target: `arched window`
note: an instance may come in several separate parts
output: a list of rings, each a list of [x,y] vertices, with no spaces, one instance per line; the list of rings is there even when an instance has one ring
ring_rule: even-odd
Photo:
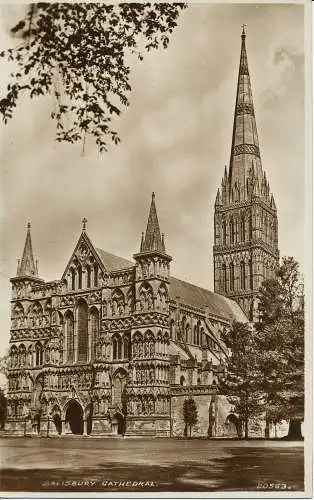
[[[77,328],[78,340],[78,353],[77,358],[78,362],[87,362],[88,358],[88,307],[85,301],[81,300],[78,305],[77,312],[77,318],[78,324]]]
[[[86,282],[87,288],[91,288],[91,269],[89,265],[86,268],[86,273],[87,279],[86,277],[87,283]]]
[[[265,234],[265,241],[268,242],[268,236],[269,238],[268,229],[269,229],[268,226],[268,219],[266,215],[264,222]]]
[[[43,363],[43,348],[41,344],[39,343],[37,343],[35,347],[35,365],[37,366],[41,366]]]
[[[226,223],[225,219],[222,223],[222,241],[223,245],[226,245]]]
[[[185,337],[186,343],[191,343],[191,329],[189,324],[187,324],[185,328]]]
[[[240,241],[243,242],[245,241],[245,220],[244,216],[241,216],[240,223]]]
[[[97,309],[93,309],[91,312],[90,317],[91,340],[92,350],[91,348],[92,359],[94,360],[96,357],[96,349],[99,330],[99,314]]]
[[[195,325],[193,329],[193,344],[196,345],[197,345],[197,325]]]
[[[252,259],[250,259],[249,264],[249,273],[250,285],[250,289],[253,289],[253,268]]]
[[[203,327],[201,327],[200,332],[200,345],[202,346],[206,345],[206,338],[205,333]]]
[[[174,319],[171,319],[170,324],[170,337],[172,340],[176,340],[175,337],[175,323]]]
[[[181,324],[180,337],[183,337],[179,339],[182,341],[184,341],[185,331],[186,318],[184,315],[181,320]]]
[[[226,264],[223,264],[222,267],[222,290],[226,292],[227,290],[227,279]]]
[[[250,216],[249,221],[249,240],[253,239],[252,238],[252,216]]]
[[[234,265],[231,261],[229,268],[230,272],[230,290],[233,291],[234,291]]]
[[[197,345],[201,345],[201,340],[200,336],[201,338],[200,331],[200,323],[198,320],[197,327],[197,340],[196,338],[197,342],[196,341]]]
[[[123,341],[123,359],[130,359],[131,357],[131,344],[129,336],[125,335]]]
[[[75,290],[75,270],[73,267],[71,270],[71,289],[74,290]]]
[[[98,266],[96,262],[94,265],[94,287],[98,287]]]
[[[78,265],[78,288],[81,289],[82,289],[82,269],[81,265]]]
[[[245,262],[243,261],[241,261],[240,266],[240,286],[243,291],[246,287],[246,283],[245,266]]]
[[[234,244],[234,222],[232,218],[231,217],[229,224],[230,240],[230,244]]]
[[[66,358],[69,363],[73,363],[74,359],[74,320],[72,312],[68,311],[65,315],[65,325],[66,347]]]
[[[120,335],[114,335],[112,340],[113,346],[113,360],[120,360],[122,357],[122,343]]]

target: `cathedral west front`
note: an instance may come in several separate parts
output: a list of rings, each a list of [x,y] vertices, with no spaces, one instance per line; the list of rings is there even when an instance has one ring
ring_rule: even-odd
[[[16,434],[67,435],[183,436],[186,432],[183,417],[183,402],[186,397],[193,397],[197,405],[198,419],[194,432],[201,436],[235,436],[238,431],[237,417],[223,394],[219,393],[219,378],[228,352],[222,340],[222,333],[227,332],[233,321],[246,322],[255,318],[257,292],[263,280],[273,275],[278,263],[278,225],[275,201],[262,167],[245,45],[246,36],[243,31],[241,38],[241,51],[230,162],[224,173],[221,186],[218,190],[214,210],[214,293],[174,277],[171,270],[173,257],[167,253],[166,241],[160,229],[154,192],[151,199],[145,231],[142,235],[140,246],[130,261],[96,247],[88,233],[87,220],[83,219],[81,232],[71,257],[62,275],[50,283],[41,279],[33,251],[30,224],[28,225],[24,249],[15,277],[11,278],[12,296],[7,430]]]

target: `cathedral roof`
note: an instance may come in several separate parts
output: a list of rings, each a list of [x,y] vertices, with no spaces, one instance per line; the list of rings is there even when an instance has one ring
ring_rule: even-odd
[[[228,321],[235,320],[246,323],[247,319],[239,305],[226,297],[184,281],[170,276],[170,300],[176,300],[185,305],[203,309],[208,308],[209,313],[226,319]],[[97,248],[97,252],[105,267],[109,271],[116,271],[128,268],[134,267],[134,262],[107,252],[101,249]]]
[[[225,318],[227,320],[236,320],[240,322],[246,322],[247,318],[240,307],[236,302],[231,300],[226,297],[208,290],[189,283],[173,277],[170,277],[170,298],[173,300],[179,300],[179,302],[193,307],[202,308],[208,308],[209,313]]]
[[[103,263],[106,270],[111,271],[115,271],[124,269],[132,267],[134,267],[134,262],[132,262],[124,258],[120,257],[117,256],[102,249],[96,248],[96,250],[100,258]]]

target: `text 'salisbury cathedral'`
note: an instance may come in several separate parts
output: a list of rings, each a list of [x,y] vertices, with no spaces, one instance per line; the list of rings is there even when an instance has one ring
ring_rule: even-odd
[[[41,279],[34,259],[29,224],[22,258],[19,263],[16,277],[12,278],[12,311],[7,430],[18,433],[37,433],[42,436],[57,434],[184,436],[183,403],[187,396],[192,396],[197,404],[198,420],[193,434],[207,436],[232,436],[237,434],[238,420],[225,396],[219,394],[218,382],[227,352],[220,336],[235,320],[245,322],[253,319],[256,309],[256,296],[262,280],[273,275],[279,256],[276,206],[265,174],[262,169],[245,44],[246,35],[242,31],[242,42],[229,169],[225,170],[215,204],[214,231],[214,293],[173,277],[171,271],[172,257],[167,254],[164,238],[160,231],[154,193],[152,197],[146,230],[133,261],[120,258],[94,246],[86,232],[86,219],[74,251],[61,279],[49,283]],[[256,425],[256,434],[262,435],[262,423]]]

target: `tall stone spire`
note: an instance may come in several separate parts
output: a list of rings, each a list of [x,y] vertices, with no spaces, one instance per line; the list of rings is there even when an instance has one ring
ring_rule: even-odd
[[[163,239],[161,235],[157,214],[155,202],[155,195],[156,194],[152,193],[152,198],[146,230],[145,236],[142,240],[141,245],[140,252],[150,252],[155,251],[161,253],[165,253],[165,249]]]
[[[248,189],[247,182],[252,175],[253,171],[259,182],[263,178],[257,129],[248,64],[246,48],[246,34],[243,26],[241,37],[241,49],[237,88],[233,128],[231,152],[229,170],[229,190],[236,188],[239,192],[241,198],[246,200],[250,193]]]
[[[235,107],[231,150],[229,168],[225,167],[220,188],[217,193],[215,203],[214,230],[214,291],[237,301],[250,319],[254,321],[257,317],[259,289],[263,280],[274,276],[278,265],[279,254],[278,245],[278,224],[276,207],[274,198],[270,191],[270,187],[262,167],[250,78],[246,49],[246,34],[243,26],[241,37],[241,49]]]
[[[32,246],[31,235],[30,229],[32,224],[28,223],[27,226],[27,231],[25,244],[23,253],[22,258],[18,266],[17,273],[17,277],[37,277],[38,274],[37,269],[37,262],[35,263]]]

